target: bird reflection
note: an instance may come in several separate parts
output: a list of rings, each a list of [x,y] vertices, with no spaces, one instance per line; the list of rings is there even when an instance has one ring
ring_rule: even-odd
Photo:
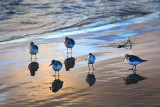
[[[55,76],[55,79],[52,83],[52,87],[51,85],[50,90],[52,90],[52,92],[56,92],[55,93],[59,91],[59,88],[60,90],[63,86],[63,84],[64,82],[59,79],[59,75],[57,80],[56,77],[58,76]]]
[[[146,78],[148,77],[144,77],[137,74],[131,74],[129,75],[125,78],[123,78],[127,86],[128,85],[135,84],[142,80],[148,79]]]
[[[34,61],[36,62],[32,62],[32,59],[31,62],[28,66],[28,68],[30,71],[31,76],[35,76],[35,72],[38,70],[39,66],[38,62]]]
[[[89,86],[93,86],[95,84],[96,80],[95,76],[92,71],[92,73],[91,74],[89,70],[87,77],[86,78],[86,82],[87,82]]]
[[[132,49],[132,43],[129,37],[128,38],[127,42],[122,45],[120,45],[116,48],[123,48],[128,49],[129,46],[129,49]]]
[[[64,62],[66,70],[66,71],[70,71],[71,68],[74,68],[75,62],[76,59],[73,57],[72,58],[72,53],[70,57],[69,57],[67,53],[67,57]]]

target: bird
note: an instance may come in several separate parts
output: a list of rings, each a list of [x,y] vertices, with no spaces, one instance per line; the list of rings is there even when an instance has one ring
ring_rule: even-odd
[[[38,52],[38,46],[36,45],[32,42],[30,42],[29,51],[31,55],[31,59],[32,59],[32,55],[35,55],[35,59],[36,59],[36,55]]]
[[[55,72],[55,77],[56,75],[56,71],[58,71],[58,75],[59,77],[59,72],[62,68],[62,63],[60,61],[56,60],[52,60],[50,65],[49,66],[53,65],[52,66],[52,68]]]
[[[92,64],[92,70],[95,70],[93,66],[93,64],[94,64],[96,59],[94,55],[91,53],[89,53],[89,55],[87,59],[88,63],[89,71],[90,69],[89,64]]]
[[[144,60],[138,57],[138,56],[126,54],[124,60],[125,58],[125,61],[131,65],[133,65],[133,68],[128,70],[132,70],[134,74],[135,73],[136,75],[136,65],[137,65],[146,61],[148,60]]]
[[[68,52],[68,48],[71,48],[71,54],[72,52],[72,48],[74,47],[75,43],[75,42],[72,38],[66,37],[64,43],[67,49],[67,54]]]

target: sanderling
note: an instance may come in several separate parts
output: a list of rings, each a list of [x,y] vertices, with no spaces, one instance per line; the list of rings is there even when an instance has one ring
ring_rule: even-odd
[[[92,69],[95,70],[93,66],[93,64],[94,64],[96,59],[94,55],[91,53],[89,53],[89,55],[87,59],[88,63],[89,71],[90,69],[89,64],[92,64]]]
[[[30,42],[29,51],[31,55],[31,59],[32,59],[32,55],[35,55],[35,59],[36,59],[36,55],[38,52],[38,46],[36,45],[32,42]]]
[[[126,54],[124,60],[125,58],[125,61],[131,65],[133,65],[133,68],[129,70],[132,70],[134,74],[135,72],[136,74],[136,65],[137,65],[145,61],[148,61],[146,60],[140,59],[140,58],[134,55],[132,55]],[[134,70],[134,68],[135,68],[135,69]]]
[[[52,60],[50,65],[49,66],[53,65],[52,66],[52,67],[55,72],[55,77],[56,75],[56,71],[58,71],[58,75],[59,75],[59,71],[60,71],[62,67],[62,63],[60,61],[56,60]]]
[[[72,48],[74,47],[75,43],[75,42],[72,38],[66,37],[64,43],[67,49],[67,54],[68,52],[68,48],[71,48],[71,54],[72,52]]]

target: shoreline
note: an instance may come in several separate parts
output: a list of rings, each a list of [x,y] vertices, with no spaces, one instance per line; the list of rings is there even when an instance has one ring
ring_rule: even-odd
[[[78,37],[74,37],[78,35],[83,35],[96,32],[102,32],[100,31],[105,32],[103,31],[107,30],[109,31],[105,33],[107,33],[118,27],[121,29],[120,26],[132,26],[133,22],[135,24],[144,23],[149,21],[153,21],[151,20],[156,19],[160,17],[158,14],[160,14],[160,11],[158,11],[153,13],[147,14],[142,16],[129,19],[123,20],[122,21],[109,24],[97,27],[86,29],[78,30],[70,32],[56,33],[58,32],[54,33],[55,32],[51,33],[47,33],[44,35],[33,37],[32,36],[26,37],[22,38],[24,37],[18,39],[8,40],[0,42],[0,44],[13,43],[21,42],[25,42],[35,40],[35,41],[38,40],[38,42],[42,43],[44,42],[39,40],[41,39],[42,40],[46,40],[46,41],[50,39],[61,39],[63,38],[64,40],[64,37],[69,36],[77,38]]]
[[[39,47],[40,50],[37,56],[37,61],[39,64],[39,68],[34,77],[31,77],[27,66],[31,63],[29,54],[27,49],[29,44],[28,45],[28,41],[8,44],[4,44],[0,46],[1,59],[0,61],[1,65],[0,88],[1,96],[0,105],[5,106],[22,106],[20,105],[29,106],[31,105],[36,106],[81,106],[128,106],[156,106],[160,105],[159,100],[159,95],[158,91],[160,87],[159,86],[157,81],[159,80],[159,57],[160,49],[159,51],[160,41],[160,20],[157,18],[153,18],[154,20],[150,22],[145,22],[137,23],[133,23],[130,25],[114,27],[108,31],[104,30],[82,34],[78,38],[77,35],[70,36],[76,40],[76,44],[73,50],[73,57],[75,57],[75,66],[68,71],[66,71],[64,65],[60,73],[60,80],[64,82],[62,87],[57,93],[53,93],[49,88],[54,80],[53,76],[54,72],[51,67],[47,67],[52,59],[58,59],[64,64],[64,60],[67,58],[66,51],[63,42],[63,37],[58,39],[51,38],[44,41],[39,41],[35,42]],[[122,77],[126,77],[133,73],[127,69],[131,67],[131,66],[127,64],[123,63],[123,58],[126,53],[136,55],[143,59],[149,60],[148,61],[137,66],[138,73],[136,73],[142,76],[147,77],[147,80],[140,81],[136,84],[126,85]],[[86,55],[90,52],[94,53],[97,59],[95,65],[96,70],[93,72],[96,78],[96,82],[93,86],[89,87],[86,79],[88,72],[87,64],[85,60]],[[125,35],[134,36],[130,38],[133,43],[133,49],[120,49],[114,48],[125,41],[127,37]],[[115,36],[118,36],[115,40]]]

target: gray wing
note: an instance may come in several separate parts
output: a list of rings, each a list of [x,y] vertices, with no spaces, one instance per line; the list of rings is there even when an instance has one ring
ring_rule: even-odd
[[[129,59],[131,62],[136,61],[141,61],[143,60],[138,57],[134,55],[129,55]]]
[[[38,46],[36,45],[34,45],[34,49],[38,50]]]
[[[93,54],[93,58],[96,59],[94,55]]]
[[[57,61],[58,64],[62,66],[62,63],[59,61]]]
[[[75,41],[72,39],[70,39],[71,44],[74,45],[75,45]]]

